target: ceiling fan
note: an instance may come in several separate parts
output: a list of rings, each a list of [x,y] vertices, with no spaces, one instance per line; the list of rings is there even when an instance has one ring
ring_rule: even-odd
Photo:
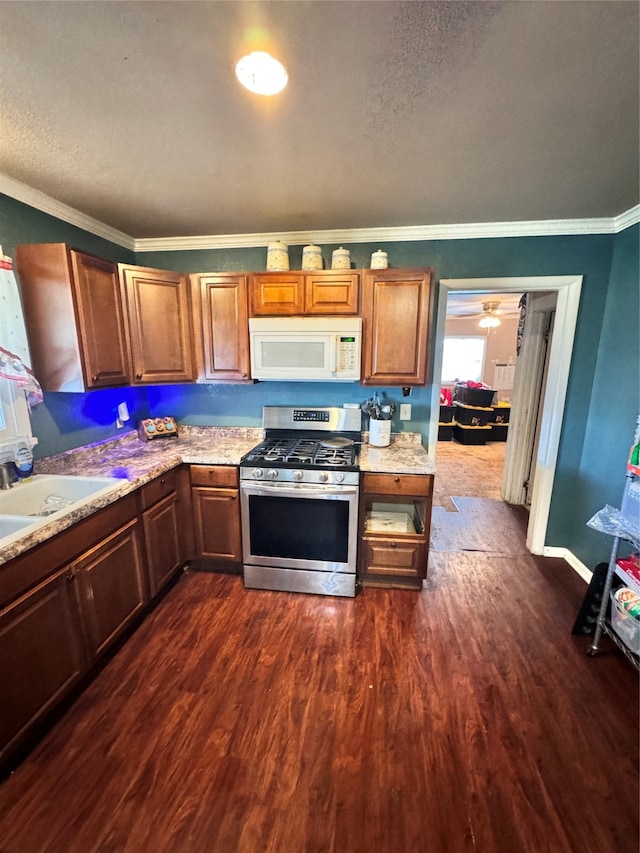
[[[500,304],[498,301],[489,301],[484,303],[483,304],[483,312],[478,323],[479,327],[489,329],[498,327],[501,323],[501,321],[497,314],[497,310]]]

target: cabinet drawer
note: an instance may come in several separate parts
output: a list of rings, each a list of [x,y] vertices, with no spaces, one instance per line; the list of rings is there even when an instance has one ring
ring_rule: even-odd
[[[428,496],[432,494],[433,484],[433,475],[389,474],[367,473],[364,476],[364,489],[365,493],[411,496]]]
[[[426,545],[420,541],[411,541],[396,539],[375,539],[366,537],[363,541],[363,569],[365,574],[369,573],[387,577],[401,577],[422,578],[426,577]]]
[[[177,470],[175,469],[164,474],[140,488],[140,500],[142,511],[151,506],[169,494],[176,491],[177,485]]]
[[[237,488],[239,483],[238,474],[238,470],[236,466],[214,466],[199,465],[190,467],[191,485],[229,488]]]

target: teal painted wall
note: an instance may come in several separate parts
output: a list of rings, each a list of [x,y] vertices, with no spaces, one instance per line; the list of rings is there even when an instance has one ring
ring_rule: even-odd
[[[571,495],[572,519],[568,527],[572,534],[566,545],[586,564],[592,567],[599,562],[608,560],[612,538],[582,526],[605,504],[619,508],[624,485],[626,464],[640,410],[640,361],[638,349],[640,322],[639,250],[640,226],[634,226],[619,234],[615,239],[610,278],[591,392],[584,440],[579,465],[566,480]],[[554,530],[553,535],[559,536],[567,531]]]
[[[434,266],[438,278],[492,277],[542,275],[583,275],[584,279],[546,544],[569,547],[593,567],[597,548],[583,522],[602,504],[601,495],[609,494],[611,503],[619,495],[618,459],[626,453],[638,408],[638,379],[626,398],[624,417],[603,417],[601,404],[611,390],[607,378],[612,369],[619,370],[621,356],[638,365],[638,333],[630,335],[629,345],[622,354],[620,328],[628,329],[631,317],[637,320],[638,226],[617,235],[485,239],[349,245],[354,268],[367,267],[372,250],[386,249],[392,266]],[[263,405],[294,403],[325,405],[361,401],[375,390],[352,383],[259,383],[247,386],[225,385],[163,386],[122,391],[98,391],[83,395],[45,394],[45,404],[34,411],[33,428],[39,439],[38,457],[117,434],[112,419],[113,409],[124,393],[135,420],[150,414],[170,413],[187,423],[259,425]],[[140,253],[134,258],[131,252],[8,198],[0,195],[0,240],[9,255],[18,242],[64,241],[113,260],[189,272],[255,270],[265,267],[266,248]],[[405,424],[395,423],[394,428],[427,433],[430,416],[430,388],[414,389],[411,397],[413,420]],[[591,466],[592,456],[604,446],[613,448],[611,459]],[[291,268],[300,268],[302,246],[290,248]],[[399,403],[401,389],[385,389],[385,395]],[[323,247],[325,266],[329,266],[333,245]]]

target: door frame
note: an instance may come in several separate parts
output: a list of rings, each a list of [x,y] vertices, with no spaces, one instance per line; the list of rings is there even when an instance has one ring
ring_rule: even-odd
[[[441,279],[439,283],[434,349],[431,409],[428,442],[428,452],[435,464],[437,453],[437,440],[440,384],[436,377],[441,376],[443,342],[445,334],[447,296],[450,291],[465,291],[483,293],[557,291],[556,317],[549,355],[548,373],[540,422],[540,435],[535,462],[535,478],[528,525],[526,544],[531,554],[545,554],[545,542],[559,446],[583,276],[571,275],[567,276],[538,276],[454,279]]]

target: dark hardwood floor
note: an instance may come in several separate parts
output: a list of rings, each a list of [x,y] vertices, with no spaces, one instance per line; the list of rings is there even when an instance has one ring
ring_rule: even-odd
[[[638,849],[638,678],[630,664],[609,645],[596,659],[585,656],[588,640],[570,632],[587,587],[563,561],[534,558],[525,551],[522,513],[496,500],[485,454],[476,462],[451,448],[439,458],[428,580],[422,592],[369,589],[350,600],[243,589],[241,578],[193,572],[185,574],[125,646],[0,789],[0,852],[5,853],[259,853],[455,853],[467,850],[482,853],[635,853]],[[474,464],[484,469],[486,493],[460,499],[458,465],[468,474]]]

